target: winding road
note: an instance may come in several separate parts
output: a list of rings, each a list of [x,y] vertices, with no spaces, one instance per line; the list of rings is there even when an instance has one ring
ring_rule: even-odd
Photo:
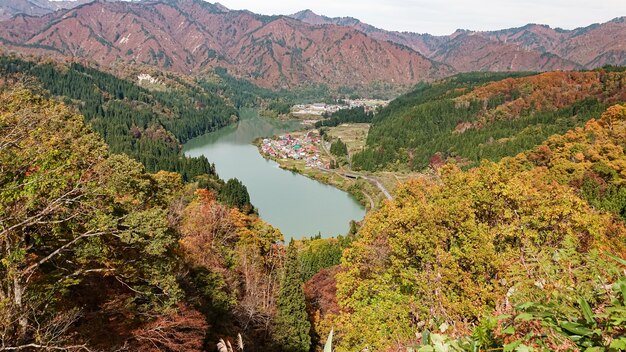
[[[362,178],[367,180],[375,185],[383,194],[388,200],[394,199],[390,193],[379,180],[371,176],[367,176],[358,174],[353,174],[345,171],[341,167],[341,171],[337,170],[333,170],[324,168],[319,169],[328,172],[333,172],[338,174],[344,177],[355,179]],[[322,138],[321,144],[323,149],[325,153],[331,157],[335,163],[335,165],[339,165],[339,164],[333,155],[329,151],[327,148],[326,141]],[[365,195],[370,199],[370,203],[373,204],[373,201],[369,195]]]

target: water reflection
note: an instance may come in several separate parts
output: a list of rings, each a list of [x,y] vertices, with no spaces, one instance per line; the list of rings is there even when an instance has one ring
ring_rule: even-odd
[[[349,220],[361,220],[365,213],[365,209],[345,192],[291,172],[280,169],[275,162],[265,160],[251,143],[256,138],[282,134],[299,128],[299,123],[295,121],[281,122],[260,117],[254,109],[240,111],[241,119],[239,123],[189,141],[185,146],[185,154],[192,156],[205,155],[211,162],[215,163],[218,174],[225,180],[236,177],[247,186],[252,202],[259,210],[260,217],[282,231],[286,238],[316,235],[333,236],[347,233],[349,226]]]

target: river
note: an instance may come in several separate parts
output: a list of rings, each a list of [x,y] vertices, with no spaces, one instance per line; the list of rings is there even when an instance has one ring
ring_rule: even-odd
[[[241,109],[239,123],[199,137],[187,142],[184,147],[185,154],[189,156],[206,156],[215,166],[220,177],[225,180],[236,178],[242,181],[247,187],[253,205],[258,209],[261,219],[280,229],[287,243],[292,238],[298,238],[320,234],[325,237],[347,234],[350,220],[360,220],[364,217],[365,209],[345,192],[293,172],[281,169],[276,162],[268,160],[262,157],[252,142],[256,138],[277,135],[298,129],[301,123],[295,121],[277,121],[261,117],[255,109]]]

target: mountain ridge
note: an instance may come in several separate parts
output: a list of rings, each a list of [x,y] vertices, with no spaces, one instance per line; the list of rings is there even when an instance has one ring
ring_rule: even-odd
[[[214,67],[224,67],[238,76],[246,78],[261,86],[276,88],[284,88],[309,84],[326,84],[333,87],[367,85],[378,81],[390,84],[409,85],[425,80],[442,77],[454,71],[446,65],[436,63],[416,52],[400,45],[376,40],[352,28],[333,25],[320,27],[309,25],[286,16],[265,16],[246,11],[224,10],[223,6],[192,0],[171,0],[167,1],[144,1],[137,3],[95,1],[69,10],[51,13],[40,17],[18,16],[0,23],[4,46],[10,50],[49,54],[54,53],[72,57],[88,58],[102,64],[118,60],[154,65],[184,73],[202,73]]]
[[[0,4],[0,21],[9,19],[17,15],[42,16],[58,10],[69,9],[76,7],[94,0],[3,0],[4,4]]]
[[[319,15],[309,9],[290,15],[259,15],[246,10],[231,10],[221,4],[195,0],[92,1],[81,0],[71,3],[75,7],[51,12],[38,17],[22,13],[0,23],[0,49],[28,54],[84,59],[107,65],[113,62],[145,64],[186,74],[204,74],[217,67],[225,68],[232,74],[266,88],[282,89],[321,84],[331,87],[366,87],[379,84],[408,87],[422,81],[432,81],[459,72],[482,71],[560,71],[590,69],[604,65],[626,65],[626,19],[619,16],[608,22],[568,30],[537,24],[492,31],[458,30],[447,36],[383,30],[352,17],[330,17]],[[44,2],[50,0],[7,0],[15,3]]]
[[[337,17],[333,18],[316,14],[310,10],[304,10],[289,16],[311,24],[335,24],[353,27],[377,39],[390,41],[407,46],[434,60],[450,65],[460,72],[477,71],[502,71],[501,67],[514,67],[515,58],[525,63],[519,68],[539,71],[579,69],[584,68],[595,68],[605,65],[626,65],[626,47],[623,43],[626,38],[626,17],[617,17],[604,23],[596,23],[570,30],[549,27],[549,25],[530,23],[523,26],[491,31],[479,31],[459,29],[449,35],[439,36],[409,32],[390,31],[378,28],[350,17]],[[548,63],[540,54],[552,54]],[[481,63],[486,56],[492,56],[488,64]],[[487,55],[481,49],[489,46]],[[483,39],[477,44],[476,37]],[[347,19],[355,20],[350,23]],[[535,61],[538,65],[532,66]]]

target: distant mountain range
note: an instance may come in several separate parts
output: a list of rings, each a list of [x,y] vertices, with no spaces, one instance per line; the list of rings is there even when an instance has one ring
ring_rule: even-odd
[[[87,58],[105,64],[120,60],[155,65],[185,73],[200,73],[213,67],[221,66],[264,87],[289,87],[312,83],[323,83],[333,86],[350,86],[367,85],[376,81],[400,84],[412,84],[422,80],[445,76],[455,72],[451,67],[430,60],[410,48],[372,38],[353,28],[332,25],[315,26],[284,16],[264,16],[245,11],[230,11],[222,6],[194,0],[170,0],[166,1],[114,2],[98,1],[39,17],[20,15],[0,23],[0,33],[5,48],[30,53]]]
[[[430,80],[465,71],[538,71],[567,70],[626,64],[626,20],[622,17],[609,22],[569,31],[533,24],[522,27],[490,32],[478,32],[459,30],[448,36],[386,31],[352,18],[330,18],[305,10],[290,16],[264,16],[245,11],[233,11],[221,5],[198,0],[94,1],[4,0],[0,6],[0,14],[15,16],[0,23],[0,48],[29,54],[84,58],[103,64],[126,62],[154,65],[188,74],[200,74],[216,67],[225,67],[233,74],[265,87],[284,88],[320,83],[335,87],[347,86],[354,87],[383,83],[398,85],[411,85],[423,80]]]
[[[407,32],[385,31],[350,17],[332,18],[318,15],[310,10],[305,10],[289,16],[306,23],[318,25],[332,24],[355,28],[373,38],[405,45],[433,60],[450,65],[459,72],[474,71],[543,71],[594,68],[606,65],[626,65],[626,17],[620,17],[602,24],[593,24],[589,26],[572,30],[554,29],[546,25],[530,24],[517,28],[483,32],[464,30],[458,30],[449,36],[437,36]]]

